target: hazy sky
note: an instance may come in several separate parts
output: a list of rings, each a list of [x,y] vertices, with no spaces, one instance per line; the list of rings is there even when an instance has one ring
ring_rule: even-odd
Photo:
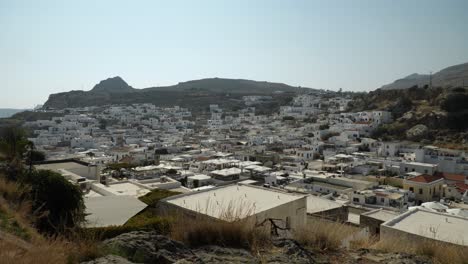
[[[341,87],[346,90],[370,90],[415,72],[425,73],[468,61],[468,1],[430,0],[411,1],[407,0],[330,1],[256,0],[130,1],[94,1],[0,0],[0,107],[32,107],[45,102],[49,94],[72,90],[88,90],[100,80],[119,75],[135,88],[174,84],[181,81],[210,77],[242,78],[335,90]]]

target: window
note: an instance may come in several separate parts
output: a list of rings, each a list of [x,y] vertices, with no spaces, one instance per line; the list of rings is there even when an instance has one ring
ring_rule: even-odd
[[[355,202],[359,203],[359,198],[355,198],[357,197],[353,198],[353,202]]]
[[[428,172],[427,168],[426,170],[425,168],[424,173],[427,174]]]
[[[419,189],[419,194],[423,194],[423,189]]]
[[[408,168],[406,166],[405,168],[405,172],[408,172]]]
[[[384,203],[385,201],[385,199],[383,198],[381,198],[381,202]]]
[[[414,188],[412,186],[411,188],[410,186],[409,191],[414,192]]]
[[[290,223],[290,217],[286,217],[286,229],[290,229],[291,224]]]

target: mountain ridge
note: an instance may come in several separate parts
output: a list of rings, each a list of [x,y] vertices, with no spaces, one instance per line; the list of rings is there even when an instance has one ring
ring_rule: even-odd
[[[244,79],[210,78],[180,82],[175,85],[136,89],[129,85],[120,77],[116,76],[102,81],[95,85],[91,90],[87,91],[78,90],[53,94],[50,95],[47,101],[44,105],[44,109],[53,108],[60,108],[90,106],[106,104],[152,103],[159,104],[180,103],[189,102],[192,96],[199,97],[205,97],[212,96],[213,98],[227,96],[233,96],[237,99],[244,95],[259,95],[272,94],[278,91],[285,92],[294,92],[313,91],[317,89],[291,86],[283,83],[276,83],[263,81],[256,81]]]
[[[468,62],[447,67],[439,71],[432,75],[432,86],[445,88],[461,86],[468,85]],[[394,82],[382,86],[377,89],[386,90],[407,89],[415,86],[420,87],[429,86],[430,80],[430,74],[422,74],[414,73],[403,78],[395,80]]]

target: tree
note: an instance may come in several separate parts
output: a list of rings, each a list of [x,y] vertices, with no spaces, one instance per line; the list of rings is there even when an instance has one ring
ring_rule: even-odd
[[[167,174],[172,175],[177,174],[177,170],[173,169],[168,169],[166,172]]]
[[[38,230],[45,233],[54,234],[79,226],[84,220],[84,211],[85,207],[81,190],[75,185],[66,180],[63,176],[58,173],[48,170],[38,170],[26,176],[25,183],[31,185],[32,210],[39,216],[35,223]]]
[[[108,121],[105,119],[99,119],[99,128],[102,129],[106,129],[108,125]]]
[[[11,179],[17,179],[23,169],[23,162],[29,147],[32,151],[31,144],[32,143],[27,140],[25,131],[23,129],[16,127],[7,127],[0,131],[0,151],[3,155],[3,158],[6,162],[6,172],[7,176]]]
[[[27,160],[26,161],[27,163],[32,162],[38,162],[43,161],[47,158],[46,157],[45,153],[37,150],[31,150],[27,156]]]

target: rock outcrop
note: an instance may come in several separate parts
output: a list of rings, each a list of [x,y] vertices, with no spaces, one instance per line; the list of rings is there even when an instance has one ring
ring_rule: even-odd
[[[136,264],[138,263],[131,262],[124,258],[119,256],[113,255],[109,255],[90,261],[86,262],[82,262],[82,264]]]
[[[105,241],[104,242],[105,247],[112,252],[118,252],[119,255],[127,257],[129,261],[145,263],[159,263],[164,264],[175,263],[183,260],[187,263],[203,263],[192,251],[182,243],[172,240],[167,237],[158,234],[154,232],[135,231],[135,232],[126,233]]]
[[[123,234],[103,242],[108,251],[121,256],[110,255],[86,262],[81,264],[121,264],[154,263],[196,264],[200,263],[207,264],[216,264],[220,263],[227,264],[243,263],[252,264],[271,263],[280,264],[285,263],[304,264],[327,263],[357,264],[361,263],[374,264],[380,263],[397,264],[415,264],[432,263],[429,258],[403,253],[386,253],[375,250],[363,249],[351,251],[343,250],[325,253],[314,252],[301,246],[297,241],[290,239],[273,239],[270,246],[253,252],[243,249],[225,247],[218,245],[212,245],[195,248],[190,248],[181,243],[164,236],[151,232],[138,231]]]
[[[427,126],[422,124],[419,124],[414,126],[406,132],[406,135],[408,139],[414,140],[418,140],[425,137],[429,131],[429,130]]]

